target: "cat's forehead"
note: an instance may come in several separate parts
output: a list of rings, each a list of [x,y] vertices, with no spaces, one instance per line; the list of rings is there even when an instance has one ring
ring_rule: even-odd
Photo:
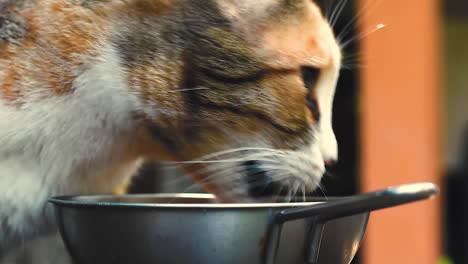
[[[298,15],[307,9],[311,9],[316,15],[320,15],[319,8],[310,0],[258,0],[254,1],[250,0],[214,0],[220,9],[224,16],[233,21],[238,23],[247,22],[262,22],[262,20],[274,18],[280,16],[286,17],[289,13],[289,17]]]
[[[216,1],[223,13],[226,17],[234,19],[241,18],[247,16],[263,15],[268,9],[278,5],[279,1],[277,0],[261,0],[257,1],[245,0],[216,0]]]
[[[329,25],[323,16],[318,6],[312,0],[260,0],[256,1],[246,0],[217,0],[221,10],[235,28],[242,32],[247,39],[258,44],[259,52],[270,58],[274,67],[284,68],[297,67],[301,65],[307,65],[319,67],[326,67],[340,60],[340,52],[333,33]]]
[[[304,6],[301,14],[296,17],[292,16],[277,23],[275,21],[260,34],[262,47],[270,55],[269,58],[275,58],[275,63],[282,65],[288,65],[295,66],[306,65],[324,68],[336,63],[340,58],[339,49],[332,29],[319,10],[310,0]]]

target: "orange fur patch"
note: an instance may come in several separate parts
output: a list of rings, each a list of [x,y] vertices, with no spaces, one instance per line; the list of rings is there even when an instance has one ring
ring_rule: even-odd
[[[177,0],[132,0],[128,1],[124,1],[121,5],[117,7],[122,13],[132,14],[140,16],[145,15],[151,14],[153,16],[162,14],[172,9],[176,4]]]
[[[268,56],[272,58],[271,66],[274,68],[282,67],[291,68],[298,68],[302,65],[306,65],[315,66],[321,68],[329,64],[332,56],[329,50],[328,43],[324,42],[327,38],[322,35],[329,33],[323,31],[326,27],[326,22],[317,6],[311,2],[306,5],[306,10],[300,19],[289,22],[285,21],[269,25],[261,29],[263,47],[267,52]]]
[[[0,93],[9,101],[15,101],[28,92],[39,87],[48,91],[54,95],[63,95],[71,92],[74,79],[93,62],[93,59],[97,56],[96,43],[100,40],[108,36],[106,28],[109,23],[104,17],[91,10],[78,5],[73,5],[64,0],[56,0],[49,4],[38,3],[28,12],[19,13],[27,22],[27,35],[19,41],[21,45],[7,44],[0,48],[0,64],[5,67],[6,74],[0,85],[1,89]],[[34,83],[34,87],[29,87],[27,83]]]
[[[4,98],[10,101],[11,100],[18,98],[20,95],[20,93],[18,89],[16,89],[16,85],[15,85],[18,79],[18,75],[14,67],[11,67],[9,71],[7,72],[2,84],[1,83],[1,88],[0,90]]]
[[[53,3],[51,6],[52,11],[58,12],[63,10],[63,9],[65,5],[63,2],[59,2],[57,3]]]

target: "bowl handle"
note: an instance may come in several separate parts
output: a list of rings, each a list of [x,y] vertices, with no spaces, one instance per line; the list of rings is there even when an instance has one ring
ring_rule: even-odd
[[[429,183],[416,183],[412,184],[402,185],[375,192],[343,198],[307,207],[286,209],[278,212],[273,216],[270,225],[268,239],[265,247],[264,264],[274,264],[281,234],[281,230],[284,223],[289,221],[306,218],[312,218],[315,224],[314,229],[311,234],[311,246],[307,262],[309,264],[316,264],[317,262],[319,248],[324,224],[328,221],[339,218],[391,207],[430,198],[438,193],[438,188],[435,184]]]

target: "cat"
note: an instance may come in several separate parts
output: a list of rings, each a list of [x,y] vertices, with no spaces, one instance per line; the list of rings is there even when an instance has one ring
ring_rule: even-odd
[[[318,186],[325,170],[325,164],[337,160],[337,144],[332,128],[332,103],[341,64],[341,52],[332,29],[316,3],[309,0],[0,0],[0,43],[0,255],[21,243],[51,232],[54,228],[53,212],[46,199],[55,195],[111,193],[127,185],[143,161],[148,159],[169,160],[179,165],[207,191],[217,195],[221,201],[253,201],[287,191],[291,194],[312,191]]]

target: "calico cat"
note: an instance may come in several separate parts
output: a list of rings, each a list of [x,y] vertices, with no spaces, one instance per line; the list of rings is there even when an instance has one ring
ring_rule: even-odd
[[[170,160],[177,163],[206,190],[215,194],[223,201],[252,201],[286,191],[290,193],[312,191],[318,186],[325,169],[325,163],[337,159],[337,145],[331,126],[333,98],[340,68],[341,53],[332,30],[316,3],[309,0],[0,0],[0,8],[4,31],[0,36],[0,254],[19,243],[53,230],[53,214],[46,200],[53,195],[109,193],[127,184],[144,159]]]

